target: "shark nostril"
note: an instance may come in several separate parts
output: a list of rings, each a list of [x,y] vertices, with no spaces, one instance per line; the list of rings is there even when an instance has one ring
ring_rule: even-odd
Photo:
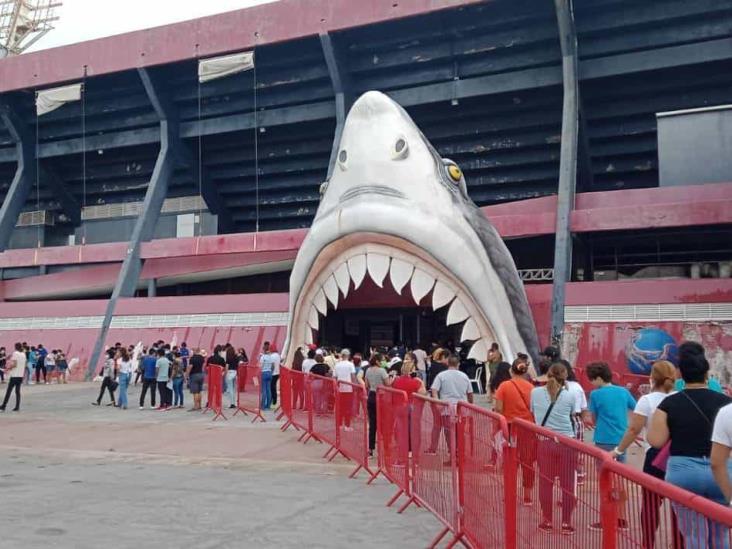
[[[338,157],[338,162],[341,169],[344,170],[347,168],[348,155],[346,150],[344,149],[339,152]]]
[[[408,154],[408,143],[404,137],[398,137],[394,145],[393,160],[400,160],[406,158]]]
[[[395,147],[396,152],[398,153],[402,151],[405,147],[406,146],[406,142],[405,140],[401,138],[397,140]]]

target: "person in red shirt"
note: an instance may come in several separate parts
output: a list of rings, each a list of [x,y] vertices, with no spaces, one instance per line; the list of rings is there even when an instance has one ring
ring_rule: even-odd
[[[505,416],[508,421],[518,418],[534,423],[534,419],[530,404],[532,391],[534,386],[526,377],[528,370],[528,360],[525,355],[521,355],[512,363],[510,371],[511,378],[500,385],[494,395],[495,411]],[[518,446],[519,464],[521,468],[523,484],[523,505],[528,506],[533,504],[532,495],[534,484],[534,469],[533,465],[536,460],[536,445],[526,439]]]
[[[423,394],[427,394],[426,388],[421,378],[416,376],[416,365],[417,361],[416,356],[411,351],[405,354],[400,376],[393,380],[392,388],[404,391],[410,399],[413,393]]]

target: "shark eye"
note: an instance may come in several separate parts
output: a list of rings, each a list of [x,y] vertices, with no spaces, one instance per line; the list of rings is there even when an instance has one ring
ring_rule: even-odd
[[[401,136],[395,141],[392,153],[392,158],[395,160],[400,160],[406,158],[408,155],[409,149],[407,141],[404,137]]]
[[[347,151],[345,149],[341,149],[338,155],[338,163],[342,170],[346,170],[347,167],[348,157]]]
[[[452,181],[458,184],[462,178],[462,171],[457,165],[451,164],[447,166],[447,172]]]

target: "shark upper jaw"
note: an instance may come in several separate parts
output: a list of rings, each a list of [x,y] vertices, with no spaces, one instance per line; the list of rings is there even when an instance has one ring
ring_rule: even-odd
[[[290,280],[290,316],[286,346],[288,360],[292,359],[295,349],[312,341],[312,330],[318,327],[318,314],[327,314],[329,300],[335,307],[352,285],[357,288],[365,276],[370,276],[379,287],[386,276],[390,276],[394,287],[400,289],[408,283],[420,299],[432,291],[433,308],[450,307],[448,319],[454,323],[464,322],[461,339],[477,341],[471,348],[471,357],[485,361],[491,341],[499,342],[504,358],[512,360],[517,352],[526,352],[526,346],[519,333],[506,290],[466,212],[475,207],[467,197],[462,179],[459,184],[446,182],[442,162],[406,113],[389,98],[378,92],[367,92],[355,103],[346,120],[332,177],[324,186],[322,199],[312,226],[298,253]]]

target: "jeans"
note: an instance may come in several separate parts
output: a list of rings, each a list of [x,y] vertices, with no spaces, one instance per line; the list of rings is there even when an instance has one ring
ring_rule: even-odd
[[[20,386],[22,385],[23,379],[22,377],[11,377],[8,384],[2,406],[1,405],[0,409],[4,410],[10,398],[11,394],[13,390],[15,391],[16,401],[15,410],[19,410],[21,397],[20,394]]]
[[[103,379],[99,395],[97,400],[97,404],[101,404],[101,403],[105,390],[108,390],[110,396],[111,402],[113,405],[115,402],[114,392],[112,386],[113,379],[106,375]]]
[[[34,365],[30,363],[28,363],[26,369],[25,376],[26,374],[25,381],[28,384],[33,381],[34,375]]]
[[[173,378],[174,406],[184,406],[183,386],[184,382],[184,376]]]
[[[163,408],[169,407],[171,403],[170,400],[170,391],[167,387],[167,381],[157,381],[157,385],[159,393],[160,399],[160,407]]]
[[[128,387],[130,381],[131,375],[127,373],[119,373],[119,386],[118,405],[123,408],[126,409],[128,405],[128,397],[127,393]]]
[[[271,388],[272,404],[274,407],[277,403],[277,383],[280,376],[277,374],[278,375],[273,375],[270,384],[271,384]]]
[[[261,378],[261,409],[266,410],[270,408],[272,401],[271,393],[271,389],[272,371],[262,371]]]
[[[723,505],[727,503],[712,474],[709,457],[700,457],[670,456],[668,462],[665,480],[670,483]],[[729,529],[723,525],[709,520],[680,504],[674,503],[672,505],[677,517],[678,527],[682,534],[687,549],[699,549],[710,547],[717,549],[729,548]],[[728,469],[732,474],[732,464],[728,464]]]
[[[142,408],[144,405],[144,401],[147,391],[150,390],[150,398],[151,406],[155,408],[156,400],[156,379],[152,378],[143,378],[143,384],[139,403]]]
[[[561,507],[562,523],[570,525],[576,502],[574,481],[577,467],[578,456],[572,448],[563,446],[550,439],[538,440],[539,490],[539,498],[544,520],[551,522],[554,506],[553,497],[555,478],[559,477],[561,492]]]
[[[237,406],[237,370],[228,370],[226,374],[225,382],[226,386],[226,391],[231,406]]]
[[[661,520],[660,509],[664,502],[664,498],[652,491],[644,488],[642,492],[641,521],[644,549],[654,549],[656,544],[656,533]],[[653,462],[660,450],[650,447],[646,453],[643,468],[643,472],[664,481],[666,472],[653,466]],[[683,539],[679,531],[675,513],[671,513],[672,549],[684,549]]]

